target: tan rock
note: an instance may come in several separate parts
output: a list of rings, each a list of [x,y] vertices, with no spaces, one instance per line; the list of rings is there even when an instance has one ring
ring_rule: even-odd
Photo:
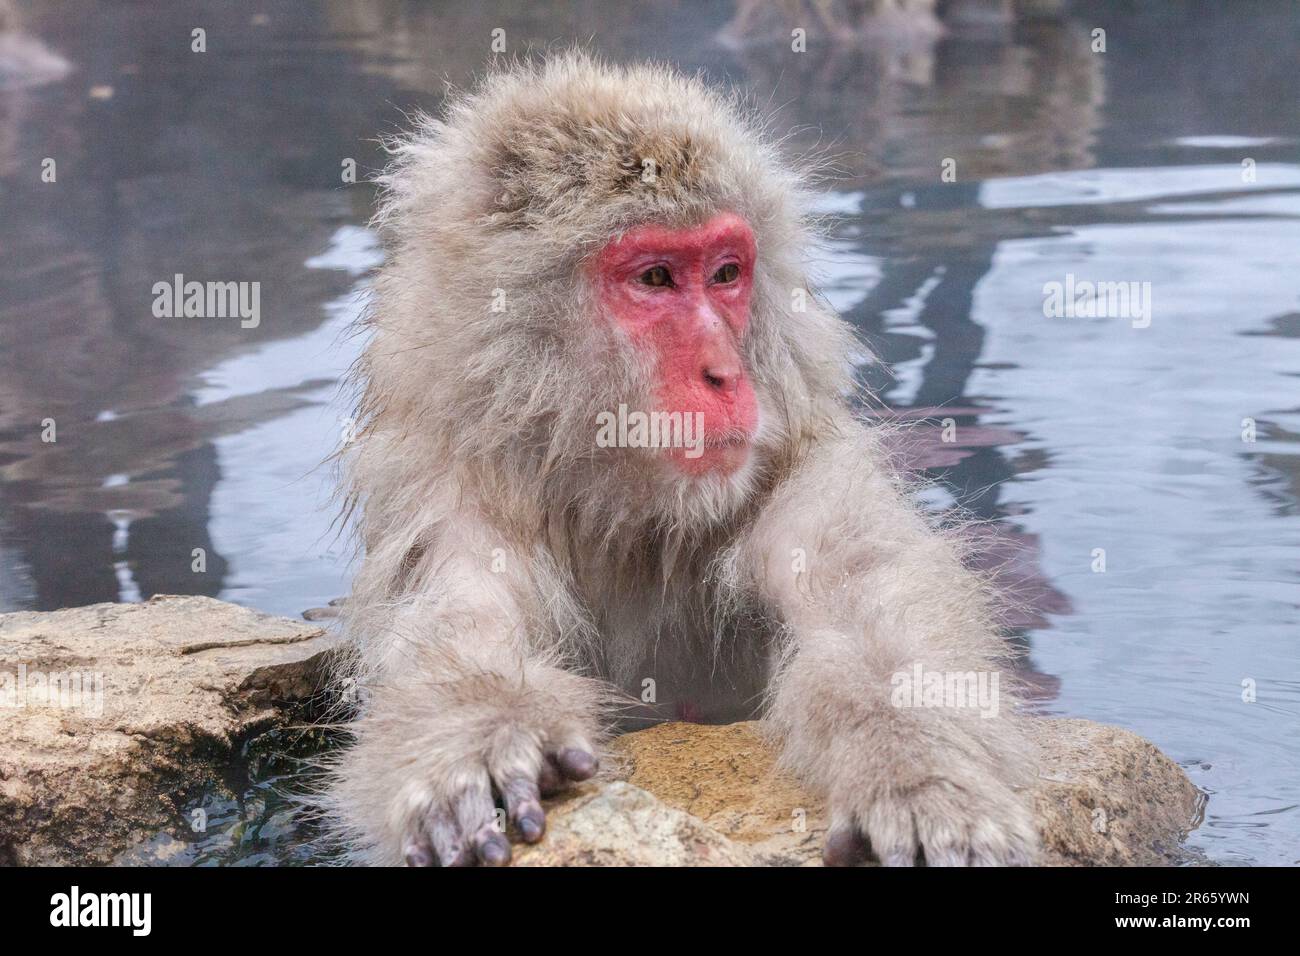
[[[611,772],[655,795],[665,803],[694,816],[727,837],[750,847],[756,863],[767,865],[820,865],[821,846],[828,823],[824,805],[805,791],[792,776],[776,771],[774,750],[764,741],[758,721],[713,726],[672,722],[622,736],[614,742],[613,753],[619,764]]]
[[[1205,798],[1176,763],[1145,739],[1121,728],[1083,720],[1047,719],[1036,721],[1043,762],[1039,785],[1034,794],[1035,809],[1048,863],[1067,865],[1160,865],[1191,861],[1194,857],[1180,846],[1183,840],[1201,821]]]
[[[645,791],[621,781],[585,785],[548,808],[547,834],[541,843],[531,846],[515,844],[513,864],[517,866],[746,866],[755,862],[743,846],[734,842],[689,814],[667,805]]]
[[[204,597],[158,596],[143,604],[100,604],[48,613],[24,612],[0,615],[0,862],[23,864],[96,864],[110,861],[120,850],[175,820],[182,794],[212,778],[242,739],[289,719],[290,712],[321,690],[331,638],[316,625],[274,617]],[[66,695],[42,693],[48,675],[55,675]]]
[[[1202,796],[1181,769],[1150,743],[1126,730],[1081,720],[1041,719],[1030,722],[1041,750],[1042,772],[1033,799],[1044,847],[1043,863],[1050,865],[1159,865],[1182,861],[1181,841],[1200,821]],[[621,764],[613,773],[656,796],[667,805],[690,814],[728,838],[747,846],[757,863],[768,865],[817,865],[828,822],[824,803],[805,792],[793,778],[776,770],[774,750],[766,744],[756,721],[722,726],[671,723],[626,735],[615,741],[613,749]]]

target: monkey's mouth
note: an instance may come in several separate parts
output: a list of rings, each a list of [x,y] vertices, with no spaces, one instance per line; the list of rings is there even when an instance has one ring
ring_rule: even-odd
[[[730,474],[742,469],[750,457],[754,436],[741,429],[724,429],[713,433],[706,433],[700,441],[690,446],[671,449],[670,457],[674,465],[687,475],[698,477],[708,474]]]

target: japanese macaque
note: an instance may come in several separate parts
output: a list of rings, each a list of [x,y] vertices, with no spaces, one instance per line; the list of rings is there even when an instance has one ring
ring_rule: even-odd
[[[365,550],[347,614],[361,704],[326,794],[330,816],[362,863],[506,864],[513,842],[544,839],[543,795],[594,774],[622,699],[651,704],[645,712],[717,722],[762,712],[789,768],[829,801],[828,863],[1012,864],[1032,861],[1038,837],[1023,793],[1034,766],[1009,696],[1002,643],[984,582],[967,570],[952,535],[934,530],[907,498],[874,431],[852,413],[854,337],[810,290],[810,187],[737,98],[661,66],[614,67],[573,52],[499,71],[394,144],[377,221],[389,256],[376,281],[362,360],[358,434],[347,450],[349,488]],[[928,691],[1001,673],[1002,706],[977,706]],[[928,690],[903,687],[924,673]]]

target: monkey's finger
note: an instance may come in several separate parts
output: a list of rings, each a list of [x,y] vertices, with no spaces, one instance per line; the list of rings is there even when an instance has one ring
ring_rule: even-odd
[[[404,862],[407,867],[431,867],[437,864],[437,858],[431,846],[422,840],[418,840],[409,843],[404,853]]]
[[[924,856],[927,867],[966,867],[969,862],[969,854],[963,849],[958,847],[929,848],[924,851]]]
[[[913,817],[907,801],[886,798],[875,801],[867,810],[863,819],[865,833],[882,866],[893,867],[916,866],[918,846]]]
[[[538,784],[540,795],[544,797],[551,797],[560,792],[564,786],[564,776],[557,764],[554,755],[546,755],[541,765],[538,776]]]
[[[509,843],[505,836],[504,817],[498,817],[487,773],[483,772],[462,789],[453,803],[459,833],[464,836],[467,848],[468,866],[476,862],[491,866],[503,865],[509,862],[510,854]]]
[[[983,820],[973,827],[970,843],[970,866],[1020,866],[1029,865],[1033,856],[1032,849],[1035,834],[1029,826],[1000,826],[989,820]]]
[[[599,762],[592,748],[584,742],[578,740],[574,745],[562,747],[546,754],[538,773],[538,785],[541,796],[546,797],[554,796],[563,790],[567,782],[588,779],[596,773],[599,768]]]
[[[480,828],[475,834],[473,838],[474,851],[478,861],[483,865],[490,866],[503,866],[509,864],[511,857],[511,850],[509,842],[506,838],[497,828],[496,823],[489,823]]]
[[[506,806],[509,817],[518,829],[525,842],[534,843],[541,839],[545,829],[545,814],[540,802],[541,796],[537,782],[521,777],[513,780],[501,787],[501,794]]]
[[[583,743],[575,743],[558,750],[555,756],[557,766],[566,778],[573,781],[584,781],[595,775],[599,768],[599,762],[591,747]]]
[[[826,866],[841,867],[857,865],[867,859],[870,851],[869,844],[852,818],[833,825],[829,830],[823,850],[823,861]]]
[[[969,811],[969,797],[952,787],[937,782],[916,795],[911,802],[912,815],[918,843],[922,850],[926,867],[957,867],[969,865],[971,838]]]
[[[427,845],[440,864],[445,867],[455,867],[471,865],[473,861],[473,856],[462,837],[455,815],[450,808],[442,808],[431,812],[425,826],[428,837]]]

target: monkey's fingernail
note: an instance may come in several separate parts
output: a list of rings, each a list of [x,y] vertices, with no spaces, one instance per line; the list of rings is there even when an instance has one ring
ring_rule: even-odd
[[[580,781],[588,779],[596,773],[599,765],[597,759],[593,754],[577,748],[565,748],[558,756],[559,766],[566,776],[575,781]]]
[[[431,867],[435,865],[436,860],[432,852],[426,845],[412,844],[405,852],[404,858],[407,866],[412,867]]]
[[[826,866],[842,867],[855,865],[865,858],[867,851],[866,841],[855,826],[846,825],[833,828],[827,837],[823,852],[823,861]]]
[[[511,854],[509,843],[500,835],[495,833],[483,839],[478,848],[478,854],[481,861],[487,866],[502,866],[510,862]]]
[[[545,814],[539,806],[534,805],[522,811],[517,824],[526,843],[534,843],[541,839],[545,829]]]
[[[530,782],[527,789],[533,792],[511,806],[511,815],[524,838],[524,843],[537,843],[546,829],[546,812],[537,801],[537,787]]]

